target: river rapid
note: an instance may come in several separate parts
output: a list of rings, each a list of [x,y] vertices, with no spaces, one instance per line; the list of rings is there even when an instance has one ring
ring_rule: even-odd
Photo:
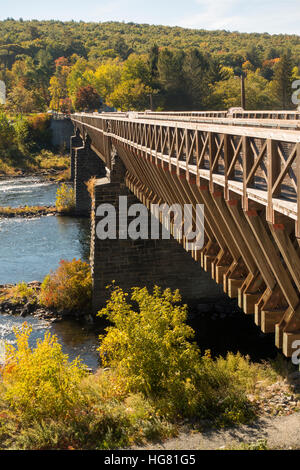
[[[0,219],[0,284],[36,281],[42,281],[49,272],[56,269],[61,259],[71,260],[77,258],[87,261],[89,256],[90,232],[90,221],[86,218],[50,216],[33,218],[14,218]],[[35,344],[37,339],[42,338],[46,331],[56,334],[65,352],[72,359],[79,356],[87,366],[94,370],[99,364],[97,351],[98,343],[98,334],[93,327],[73,321],[67,320],[57,323],[52,323],[32,317],[27,317],[26,321],[32,326],[31,345]],[[43,180],[37,177],[21,177],[0,179],[0,206],[7,207],[32,206],[36,205],[47,206],[55,206],[55,196],[57,188],[57,184]],[[0,357],[4,342],[14,343],[13,328],[23,325],[24,319],[16,316],[0,315]]]

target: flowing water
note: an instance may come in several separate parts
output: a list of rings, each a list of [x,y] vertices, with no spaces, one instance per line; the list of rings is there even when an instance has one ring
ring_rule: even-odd
[[[56,269],[61,259],[71,260],[76,257],[87,261],[89,256],[90,230],[89,219],[65,217],[46,216],[35,218],[16,218],[0,219],[0,284],[15,283],[23,281],[28,282],[35,280],[40,281],[52,270]],[[48,331],[57,335],[64,350],[72,359],[79,355],[86,364],[93,369],[97,368],[98,360],[97,348],[98,344],[97,333],[91,328],[74,321],[65,321],[53,324],[36,318],[29,317],[25,320],[32,325],[33,331],[31,337],[32,345]],[[36,177],[0,179],[0,206],[11,206],[11,207],[40,205],[51,206],[55,205],[56,183],[46,182]],[[16,316],[0,315],[0,349],[5,341],[14,342],[13,328],[22,324],[24,319]]]

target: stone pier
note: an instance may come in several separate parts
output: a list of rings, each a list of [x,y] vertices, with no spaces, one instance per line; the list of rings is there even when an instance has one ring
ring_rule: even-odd
[[[71,181],[73,181],[74,183],[75,177],[75,158],[76,148],[79,148],[83,146],[83,141],[80,136],[79,131],[78,129],[75,134],[76,135],[71,136],[70,141],[70,159],[71,177]]]
[[[93,309],[95,313],[104,305],[110,292],[106,288],[113,280],[128,293],[132,287],[145,287],[152,289],[155,284],[163,288],[179,289],[185,301],[224,296],[221,288],[211,281],[207,273],[199,268],[199,263],[195,262],[188,252],[187,253],[175,239],[145,240],[118,239],[119,229],[117,223],[117,239],[113,240],[109,239],[101,240],[97,237],[96,230],[97,224],[102,217],[98,217],[96,213],[97,207],[101,204],[111,204],[116,208],[117,222],[119,217],[119,196],[128,196],[128,206],[140,202],[126,187],[124,182],[125,168],[116,155],[113,169],[107,177],[95,181],[92,205],[91,265],[94,285],[93,294]]]
[[[91,198],[87,186],[87,182],[93,177],[100,178],[106,176],[106,168],[103,162],[95,152],[91,149],[89,139],[87,138],[81,147],[76,147],[74,157],[74,187],[75,193],[76,213],[81,216],[89,216],[91,208]],[[71,153],[72,156],[73,151]]]

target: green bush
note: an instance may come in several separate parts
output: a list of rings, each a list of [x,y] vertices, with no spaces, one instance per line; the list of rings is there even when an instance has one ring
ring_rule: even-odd
[[[2,375],[0,383],[0,449],[109,449],[128,446],[135,443],[142,443],[149,439],[157,439],[174,435],[175,429],[172,425],[159,417],[152,404],[139,394],[135,395],[126,393],[122,382],[115,375],[113,371],[99,371],[94,375],[87,374],[84,366],[77,360],[70,363],[67,356],[63,354],[56,337],[46,334],[44,340],[38,342],[35,348],[30,349],[28,343],[31,331],[25,323],[20,331],[15,331],[17,342],[16,347],[8,346],[5,364],[1,371]]]
[[[90,268],[88,264],[80,260],[73,259],[72,261],[61,260],[58,269],[55,271],[50,273],[44,280],[41,287],[41,292],[39,298],[40,303],[48,307],[52,307],[61,310],[76,311],[80,310],[87,313],[91,308],[92,288],[92,278]]]
[[[29,419],[37,419],[49,416],[66,416],[71,408],[80,401],[79,386],[82,379],[86,374],[86,369],[77,359],[70,364],[67,355],[63,354],[62,349],[55,336],[51,336],[49,332],[45,334],[44,340],[38,340],[36,348],[31,351],[28,342],[32,329],[25,324],[20,331],[15,330],[18,347],[8,344],[6,348],[6,360],[2,372],[2,377],[5,390],[5,398],[13,409]]]
[[[21,150],[26,153],[30,151],[34,148],[33,136],[30,132],[30,128],[28,120],[22,116],[18,116],[14,124],[14,127],[16,134],[18,145]]]
[[[146,397],[150,398],[164,416],[205,418],[214,420],[220,424],[229,424],[237,422],[245,422],[253,416],[251,405],[239,383],[233,380],[233,373],[220,362],[214,361],[207,352],[203,357],[196,344],[191,342],[195,332],[186,324],[187,306],[177,305],[181,299],[178,291],[172,292],[169,288],[163,292],[156,286],[151,295],[147,289],[134,288],[130,298],[137,308],[127,302],[128,295],[118,287],[113,287],[111,297],[106,307],[99,312],[99,316],[106,316],[113,325],[107,328],[107,335],[101,337],[100,354],[103,364],[116,370],[126,381],[127,390],[135,393],[140,392]]]
[[[165,394],[171,386],[179,387],[195,373],[191,365],[199,361],[200,356],[196,345],[191,343],[187,340],[193,337],[193,330],[185,324],[187,312],[186,306],[173,305],[181,299],[178,292],[173,293],[169,290],[162,292],[156,286],[152,295],[145,289],[134,288],[130,299],[138,303],[139,311],[135,311],[127,302],[127,294],[117,287],[113,291],[106,308],[99,313],[100,317],[104,315],[115,325],[107,329],[107,335],[101,338],[100,352],[103,363],[117,368],[124,376],[128,377],[128,384],[131,389],[142,392],[146,395],[153,394]]]
[[[74,189],[70,186],[65,183],[64,183],[57,189],[56,200],[56,207],[59,213],[60,212],[71,212],[74,210],[75,206],[75,196]]]
[[[43,148],[50,148],[52,145],[52,138],[51,121],[52,117],[44,113],[40,113],[42,114],[37,114],[30,116],[26,118],[28,122],[29,130],[30,135],[34,143],[34,147],[37,151]]]
[[[25,282],[21,282],[11,288],[9,292],[9,300],[10,300],[14,303],[24,303],[24,304],[28,302],[33,303],[35,303],[37,299],[37,294],[36,290],[31,287],[28,286]]]
[[[0,158],[13,156],[13,152],[17,152],[16,138],[16,134],[13,126],[6,116],[6,114],[0,111]]]

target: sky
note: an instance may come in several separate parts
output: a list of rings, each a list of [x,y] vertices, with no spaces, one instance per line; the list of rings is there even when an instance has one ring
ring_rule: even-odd
[[[15,19],[57,19],[62,21],[75,20],[102,22],[107,21],[119,21],[176,26],[200,29],[223,29],[231,31],[250,32],[267,32],[273,34],[284,33],[300,35],[300,0],[147,0],[38,0],[0,0],[0,19],[11,17]]]

